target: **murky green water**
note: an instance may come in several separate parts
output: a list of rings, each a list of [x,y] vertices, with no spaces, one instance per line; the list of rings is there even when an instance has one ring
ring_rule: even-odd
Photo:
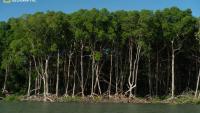
[[[157,104],[104,104],[89,104],[69,103],[49,103],[31,102],[0,102],[0,113],[200,113],[200,105],[175,105]]]

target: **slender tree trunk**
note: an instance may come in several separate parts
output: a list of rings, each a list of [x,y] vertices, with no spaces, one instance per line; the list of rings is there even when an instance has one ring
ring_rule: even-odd
[[[36,85],[37,89],[36,92],[38,96],[40,93],[39,87],[40,88],[41,88],[40,83],[40,81],[41,77],[39,75],[36,80],[37,80],[36,83],[37,87]]]
[[[156,56],[156,76],[155,74],[156,82],[156,96],[158,96],[158,81],[159,67],[159,57],[158,48],[157,46],[157,50],[156,53],[157,51]]]
[[[81,57],[80,61],[81,69],[81,93],[83,98],[84,96],[84,78],[83,75],[84,77],[83,72],[84,74],[83,69],[83,52],[84,46],[82,40],[81,42]]]
[[[112,68],[113,63],[112,59],[113,60],[112,52],[111,54],[110,59],[110,72],[109,85],[108,92],[108,96],[111,97],[111,91],[112,77],[112,70],[113,66]]]
[[[96,69],[95,73],[96,71],[96,77],[94,87],[94,93],[96,90],[96,86],[98,86],[99,93],[101,96],[101,89],[99,81],[100,71],[102,69],[99,69],[99,65],[98,62],[95,66],[95,71]]]
[[[29,70],[28,77],[29,75],[28,79],[29,77],[28,88],[27,95],[29,98],[30,94],[31,82],[31,70],[32,72],[31,67],[31,59],[29,62]],[[35,88],[35,90],[36,90],[36,89]]]
[[[167,74],[167,79],[166,92],[165,91],[166,95],[167,95],[169,91],[169,86],[171,74],[170,69],[171,71],[171,67],[170,56],[170,52],[168,50],[168,58],[167,71],[168,69]]]
[[[5,93],[6,91],[6,86],[7,82],[8,74],[9,69],[7,65],[6,67],[6,70],[4,82],[3,88],[2,92]]]
[[[134,92],[134,96],[138,95],[137,94],[137,87],[138,73],[138,69],[139,65],[140,55],[141,48],[138,44],[137,51],[137,58],[136,63],[136,67],[135,71],[136,69],[135,74],[135,84],[134,87],[135,85]]]
[[[137,78],[138,68],[140,56],[140,52],[141,48],[138,44],[137,46],[137,50],[136,55],[133,66],[132,67],[133,52],[133,48],[131,44],[129,42],[129,69],[130,67],[129,72],[130,70],[128,80],[129,90],[125,93],[129,92],[129,96],[130,98],[134,96],[133,95],[132,91],[134,88],[134,94],[136,97]]]
[[[148,64],[149,64],[148,69],[149,83],[149,94],[151,98],[152,95],[152,83],[151,70],[151,60],[149,55]]]
[[[92,74],[91,87],[91,94],[89,95],[93,96],[94,90],[94,80],[95,66],[95,60],[94,51],[92,54]]]
[[[131,81],[131,77],[133,77],[135,77],[131,75],[133,74],[132,71],[133,71],[132,68],[132,64],[133,52],[133,48],[131,43],[129,40],[129,75],[128,79],[129,89],[129,97],[132,97],[133,96],[132,92],[133,86],[132,82],[133,78],[132,79]]]
[[[40,62],[42,73],[43,87],[43,92],[44,100],[42,101],[47,101],[47,85],[46,84],[47,80],[46,79],[47,75],[46,71],[47,73],[46,69],[47,71],[47,60],[45,60],[45,66],[43,70],[43,64],[41,63]]]
[[[38,76],[38,85],[37,83],[38,87],[37,85],[38,89],[37,92],[38,90],[38,94],[39,96],[40,92],[42,81],[42,77],[40,76]]]
[[[199,71],[197,80],[195,93],[195,98],[197,98],[199,85],[200,75],[200,68]]]
[[[119,67],[118,69],[119,65],[118,59],[119,61],[118,56],[118,50],[116,46],[115,53],[116,51],[115,56],[115,95],[118,95],[118,91],[119,77]]]
[[[174,98],[174,92],[175,88],[174,81],[175,78],[174,67],[175,53],[174,48],[173,41],[171,42],[172,44],[172,60],[171,64],[172,68],[172,82],[171,86],[172,84],[171,95],[172,93],[171,97]]]
[[[136,90],[137,85],[137,81],[138,69],[140,57],[140,52],[141,48],[138,44],[137,46],[137,50],[136,55],[133,66],[132,65],[132,60],[133,54],[132,56],[133,52],[132,46],[129,42],[129,74],[128,81],[129,89],[126,93],[125,91],[125,95],[128,91],[129,93],[129,98],[133,97],[132,89],[133,90],[134,88],[134,94],[136,97],[136,91],[137,89]]]
[[[67,73],[66,69],[67,71],[66,66],[67,68],[66,63],[67,65],[66,60],[66,55],[64,55],[64,60],[63,65],[64,63],[63,68],[63,74],[65,81],[64,79],[65,89],[65,96],[69,96],[66,94],[67,84]]]
[[[48,81],[49,81],[48,68],[49,57],[48,57],[45,62],[45,72],[44,77],[45,75],[45,79],[46,83],[45,81],[46,89],[46,95],[49,95],[49,86]]]
[[[124,76],[121,76],[125,74],[124,73],[126,68],[127,67],[123,65],[123,60],[121,56],[120,61],[120,76],[121,74],[120,79],[120,90],[122,94],[124,89],[123,87],[124,85]]]
[[[73,79],[73,83],[72,96],[73,98],[75,96],[75,92],[76,82],[76,67],[74,66]]]
[[[36,77],[35,82],[35,95],[37,95],[37,90],[38,88],[37,85],[38,87],[37,82],[38,77]]]
[[[40,73],[38,68],[37,65],[36,59],[34,55],[33,57],[32,55],[34,63],[36,72],[37,72],[38,76],[37,76],[35,81],[35,85],[36,91],[35,89],[36,96],[38,94],[39,96],[41,85],[41,76],[43,80],[45,79],[43,79],[44,75],[43,77],[43,71],[42,74]],[[40,66],[41,66],[41,65],[40,64]]]
[[[59,84],[59,65],[60,63],[59,56],[60,58],[59,51],[58,49],[57,58],[57,75],[56,88],[56,96],[58,96]]]
[[[47,100],[46,89],[46,82],[45,78],[43,78],[43,82],[44,86],[43,84],[44,89],[43,87],[44,91],[43,93],[44,99],[45,102]]]
[[[65,95],[69,95],[68,94],[69,80],[70,73],[71,63],[72,55],[71,51],[70,51],[68,63],[68,67],[67,76],[67,84],[66,88]]]
[[[41,65],[42,69],[41,67],[43,73],[42,76],[44,86],[42,87],[44,87],[44,91],[43,95],[44,97],[44,101],[48,100],[47,99],[48,91],[48,82],[47,84],[48,80],[48,62],[49,58],[48,57],[45,61],[45,66],[43,71],[43,65],[42,67]]]

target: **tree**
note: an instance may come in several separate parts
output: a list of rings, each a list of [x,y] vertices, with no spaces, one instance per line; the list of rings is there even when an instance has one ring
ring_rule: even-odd
[[[83,61],[84,54],[83,51],[84,53],[85,44],[87,41],[89,37],[89,34],[87,30],[86,31],[86,26],[87,24],[85,22],[87,13],[86,10],[80,10],[80,11],[73,14],[73,16],[72,20],[71,20],[74,33],[75,37],[75,41],[76,39],[80,46],[80,63],[81,67],[80,67],[81,72],[80,76],[81,74],[81,81],[80,85],[81,87],[81,93],[83,98],[84,96],[84,69],[83,64],[84,66]]]
[[[122,26],[123,33],[122,34],[125,40],[128,40],[129,56],[129,73],[128,82],[129,90],[125,93],[129,92],[129,97],[131,97],[133,96],[132,91],[135,87],[136,89],[137,82],[136,84],[137,80],[137,76],[138,68],[139,58],[141,47],[139,44],[139,42],[137,40],[138,37],[136,36],[137,34],[137,29],[139,17],[139,13],[135,11],[136,12],[128,12],[126,17],[124,18]],[[133,46],[135,44],[136,48],[135,59],[133,64]]]
[[[172,56],[171,62],[172,84],[171,93],[171,97],[174,98],[175,84],[175,56],[180,49],[182,48],[183,44],[183,42],[187,39],[187,35],[193,32],[194,23],[194,19],[193,18],[190,10],[182,11],[175,7],[174,7],[170,9],[165,9],[163,12],[163,16],[161,19],[163,20],[162,25],[164,31],[164,35],[171,44],[171,58]]]
[[[199,53],[200,49],[199,51],[200,41],[200,22],[199,19],[197,24],[198,26],[198,31],[196,35],[196,38],[198,42],[198,46],[197,44],[198,50],[197,50]],[[199,70],[197,80],[195,94],[195,98],[197,98],[197,95],[199,99],[200,95],[198,96],[199,80],[200,80],[200,67]],[[198,56],[196,56],[197,58],[198,63],[200,63],[199,58],[200,60],[200,57]]]
[[[8,37],[8,35],[9,25],[5,22],[0,22],[0,46],[1,44],[0,48],[0,52],[1,50],[0,55],[0,61],[2,64],[1,65],[1,69],[5,69],[5,67],[7,67],[8,66],[7,65],[9,61],[8,60],[4,61],[3,60],[2,62],[3,58],[6,58],[3,56],[7,56],[5,52],[4,52],[6,49],[7,44],[8,46],[8,40],[7,42],[6,37]],[[8,73],[8,72],[7,68],[6,69],[6,71],[6,72],[4,80],[4,86],[3,84],[2,92],[5,92],[6,88]]]

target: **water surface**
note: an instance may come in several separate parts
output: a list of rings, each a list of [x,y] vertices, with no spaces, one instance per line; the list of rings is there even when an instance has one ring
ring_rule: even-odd
[[[0,113],[200,113],[200,105],[177,105],[157,104],[112,104],[108,103],[94,104],[71,103],[52,103],[32,102],[0,102]]]

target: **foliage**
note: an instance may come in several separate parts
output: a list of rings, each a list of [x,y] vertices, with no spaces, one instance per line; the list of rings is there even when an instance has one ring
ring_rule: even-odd
[[[7,92],[16,94],[18,92],[22,93],[26,92],[28,83],[28,75],[31,74],[32,79],[31,89],[35,89],[35,84],[37,85],[36,77],[41,80],[48,79],[46,82],[50,82],[49,89],[50,93],[54,93],[56,81],[56,73],[60,74],[59,85],[59,93],[63,94],[66,87],[66,82],[69,81],[69,90],[72,94],[73,84],[75,84],[74,92],[79,94],[80,90],[80,59],[83,58],[83,70],[85,94],[89,94],[91,88],[92,79],[96,88],[95,93],[100,93],[97,89],[101,87],[101,94],[107,94],[108,81],[111,79],[107,76],[111,74],[112,83],[111,94],[120,93],[124,94],[128,88],[129,63],[130,63],[129,55],[132,54],[133,58],[133,64],[135,59],[140,56],[138,71],[138,79],[136,92],[141,96],[149,95],[150,81],[152,82],[151,86],[152,96],[163,96],[168,95],[170,88],[171,78],[170,74],[171,70],[171,50],[180,49],[180,54],[176,53],[175,70],[176,70],[175,85],[177,90],[176,94],[181,94],[186,88],[195,89],[196,76],[200,67],[198,62],[200,42],[199,37],[199,19],[192,16],[191,10],[181,10],[175,7],[160,10],[154,11],[149,10],[133,11],[119,11],[111,12],[106,9],[102,9],[80,10],[70,14],[66,14],[62,12],[57,12],[49,11],[45,13],[39,12],[32,14],[24,15],[18,18],[11,18],[6,22],[0,22],[0,86],[2,89],[6,71],[8,69]],[[43,92],[43,83],[40,83],[40,88],[38,92]],[[141,47],[141,53],[136,57],[138,47]],[[10,96],[5,100],[15,100],[15,96]],[[67,101],[75,101],[77,100],[66,97]],[[61,62],[56,66],[58,57]],[[170,44],[174,40],[174,47]],[[133,53],[128,53],[131,48]],[[115,92],[114,88],[119,89]],[[94,56],[95,61],[91,57]],[[93,74],[96,78],[92,78]],[[111,54],[112,56],[112,63],[111,60]],[[58,52],[60,56],[57,56]],[[99,78],[99,83],[97,82]]]
[[[3,100],[8,102],[19,101],[20,101],[20,97],[15,95],[8,95],[10,96],[6,96]]]

